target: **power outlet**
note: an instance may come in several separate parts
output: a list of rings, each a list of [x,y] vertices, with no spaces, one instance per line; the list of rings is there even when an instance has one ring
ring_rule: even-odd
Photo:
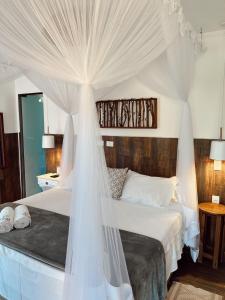
[[[219,204],[220,202],[220,196],[212,195],[212,203],[214,203]]]

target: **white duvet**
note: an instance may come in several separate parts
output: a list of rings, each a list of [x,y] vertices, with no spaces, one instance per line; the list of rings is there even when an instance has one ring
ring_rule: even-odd
[[[9,300],[60,300],[62,297],[64,276],[64,272],[60,271],[17,252],[6,247],[0,245],[0,295]],[[182,239],[182,216],[179,211],[179,207],[173,206],[169,208],[155,208],[133,204],[123,201],[114,201],[115,211],[119,228],[125,230],[145,235],[159,240],[162,244],[165,251],[166,259],[167,279],[171,273],[177,269],[177,262],[181,256],[183,246]],[[69,215],[71,192],[57,188],[17,201],[27,205],[52,211],[65,215]]]

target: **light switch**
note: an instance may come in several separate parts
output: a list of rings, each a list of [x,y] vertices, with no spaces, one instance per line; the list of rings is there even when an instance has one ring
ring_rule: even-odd
[[[114,147],[114,142],[112,141],[106,141],[106,146],[109,147]]]
[[[214,203],[219,204],[220,200],[220,196],[212,195],[212,203]]]

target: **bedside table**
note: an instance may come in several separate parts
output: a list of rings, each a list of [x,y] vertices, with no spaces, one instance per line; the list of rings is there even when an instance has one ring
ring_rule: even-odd
[[[57,177],[51,177],[57,175],[56,173],[47,173],[49,174],[45,174],[37,176],[38,184],[41,188],[43,191],[56,187],[59,182],[59,176]]]
[[[222,228],[224,220],[225,212],[225,205],[220,204],[216,204],[208,202],[209,203],[200,203],[199,206],[200,228],[200,251],[198,260],[201,264],[203,260],[203,258],[207,258],[212,260],[213,262],[213,268],[216,269],[218,268],[220,250],[221,246],[221,240]],[[212,255],[204,251],[204,247],[206,234],[207,220],[208,217],[214,218],[216,226],[215,225],[214,238],[213,253]]]

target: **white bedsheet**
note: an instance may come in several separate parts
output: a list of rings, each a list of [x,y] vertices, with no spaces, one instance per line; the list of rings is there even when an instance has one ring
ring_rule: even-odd
[[[1,245],[0,246],[0,294],[8,300],[58,300],[62,299],[64,272],[58,270]],[[180,259],[183,246],[182,239],[182,216],[178,209],[171,207],[170,209],[166,208],[156,208],[146,207],[121,201],[114,201],[115,211],[117,216],[118,226],[121,229],[145,235],[160,240],[164,248],[166,256],[166,260],[167,278],[177,267],[177,260]],[[70,202],[71,192],[61,189],[56,188],[18,201],[16,202],[56,212],[65,215],[69,215]]]
[[[183,225],[182,218],[179,207],[175,206],[171,206],[170,208],[158,208],[129,203],[122,201],[115,201],[116,213],[119,228],[125,230],[133,232],[154,238],[160,241],[164,248],[166,259],[166,266],[167,278],[169,278],[169,275],[177,269],[177,262],[181,257],[183,247],[182,236]]]

